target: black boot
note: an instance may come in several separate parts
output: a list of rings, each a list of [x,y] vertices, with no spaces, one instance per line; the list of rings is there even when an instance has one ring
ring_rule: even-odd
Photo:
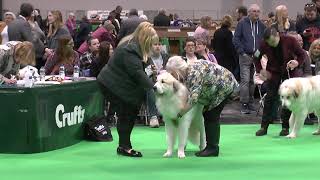
[[[263,121],[261,125],[261,128],[256,132],[256,136],[263,136],[267,134],[267,132],[269,124],[268,122]]]
[[[209,122],[205,121],[205,128],[207,145],[206,148],[199,152],[195,153],[196,156],[201,157],[218,156],[219,154],[219,149],[220,131],[220,126],[219,122]]]

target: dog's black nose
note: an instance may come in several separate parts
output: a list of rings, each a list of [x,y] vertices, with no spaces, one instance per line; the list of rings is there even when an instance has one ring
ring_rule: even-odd
[[[157,91],[157,87],[155,86],[153,86],[153,90],[156,91]]]

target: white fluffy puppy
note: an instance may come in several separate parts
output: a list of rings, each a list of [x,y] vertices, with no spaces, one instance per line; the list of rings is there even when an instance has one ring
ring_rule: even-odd
[[[318,129],[312,134],[316,135],[320,135],[320,125],[319,121],[320,109],[320,99],[319,101],[320,93],[320,75],[315,76],[304,78],[291,78],[284,81],[279,88],[279,92],[282,103],[282,106],[286,107],[292,111],[289,122],[291,133],[286,137],[293,138],[297,137],[299,131],[303,125],[306,117],[310,113],[314,112],[318,118]]]
[[[184,152],[188,138],[193,144],[199,145],[201,151],[206,146],[205,137],[204,119],[201,113],[203,108],[199,106],[192,107],[186,114],[181,117],[180,113],[185,109],[187,105],[187,101],[189,93],[188,89],[181,83],[177,80],[168,72],[163,72],[157,77],[157,81],[154,87],[156,94],[156,104],[159,111],[162,115],[165,123],[166,134],[167,138],[167,152],[162,156],[167,157],[171,157],[172,155],[176,137],[176,133],[178,133],[178,139],[179,143],[178,148],[178,158],[185,158],[185,152]],[[197,118],[192,120],[194,113],[198,113]]]

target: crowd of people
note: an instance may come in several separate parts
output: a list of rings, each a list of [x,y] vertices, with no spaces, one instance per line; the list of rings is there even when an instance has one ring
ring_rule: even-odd
[[[121,18],[122,7],[118,6],[110,12],[109,17],[100,24],[98,28],[93,29],[87,17],[82,17],[80,24],[76,24],[76,17],[74,13],[69,13],[68,18],[64,23],[61,11],[57,10],[49,11],[46,19],[42,19],[39,9],[34,9],[33,5],[28,3],[21,4],[19,15],[11,12],[3,13],[4,20],[0,25],[0,84],[13,84],[17,82],[11,77],[17,75],[20,68],[29,65],[34,65],[39,69],[43,66],[47,75],[55,75],[59,73],[59,66],[64,65],[67,75],[72,75],[74,66],[79,66],[85,76],[91,76],[96,77],[106,98],[111,103],[110,112],[116,112],[118,117],[117,126],[119,141],[118,154],[136,157],[141,157],[143,153],[133,150],[130,139],[131,133],[134,126],[134,121],[143,102],[148,106],[150,127],[159,127],[159,116],[155,103],[155,95],[152,88],[158,75],[162,70],[166,70],[187,86],[191,94],[189,104],[202,104],[202,112],[204,117],[207,142],[207,147],[195,155],[200,156],[218,156],[219,152],[220,126],[219,120],[222,109],[232,94],[237,97],[237,89],[241,105],[241,113],[249,114],[256,110],[253,104],[255,87],[254,74],[262,80],[267,94],[265,98],[261,127],[256,133],[256,137],[266,135],[269,126],[277,117],[279,109],[279,97],[278,92],[279,86],[283,80],[293,77],[299,77],[319,74],[320,68],[320,18],[319,14],[320,0],[313,0],[304,6],[304,15],[298,19],[290,19],[286,5],[279,5],[270,13],[267,21],[262,21],[260,8],[257,4],[237,8],[237,23],[234,32],[232,28],[234,24],[232,15],[224,15],[220,23],[213,35],[210,30],[215,24],[211,17],[205,16],[200,19],[200,23],[195,29],[193,37],[188,37],[184,42],[184,52],[173,62],[167,63],[171,54],[163,50],[161,42],[154,27],[159,26],[194,26],[192,22],[179,19],[178,15],[167,16],[165,9],[160,9],[158,14],[151,23],[146,16],[139,16],[137,9],[131,9],[126,19]],[[289,135],[289,117],[291,112],[283,107],[281,112],[282,126],[280,136]],[[262,57],[267,60],[266,67],[262,67],[261,62]],[[310,64],[316,64],[312,71]]]

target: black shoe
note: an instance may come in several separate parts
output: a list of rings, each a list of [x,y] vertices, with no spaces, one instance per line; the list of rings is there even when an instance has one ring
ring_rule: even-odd
[[[283,128],[279,134],[279,136],[287,136],[289,133],[289,129],[285,128]]]
[[[217,147],[207,147],[203,150],[195,153],[196,156],[199,157],[211,157],[211,156],[215,157],[219,156],[219,146],[215,146]]]
[[[241,112],[243,114],[250,114],[249,105],[245,103],[243,105],[242,103]]]
[[[142,157],[142,153],[138,151],[132,150],[134,149],[129,149],[121,147],[118,147],[117,150],[117,154],[120,155],[132,157]]]
[[[313,120],[308,117],[305,119],[304,125],[314,125],[314,124]]]
[[[267,129],[265,128],[261,128],[256,132],[256,136],[263,136],[267,134]]]

